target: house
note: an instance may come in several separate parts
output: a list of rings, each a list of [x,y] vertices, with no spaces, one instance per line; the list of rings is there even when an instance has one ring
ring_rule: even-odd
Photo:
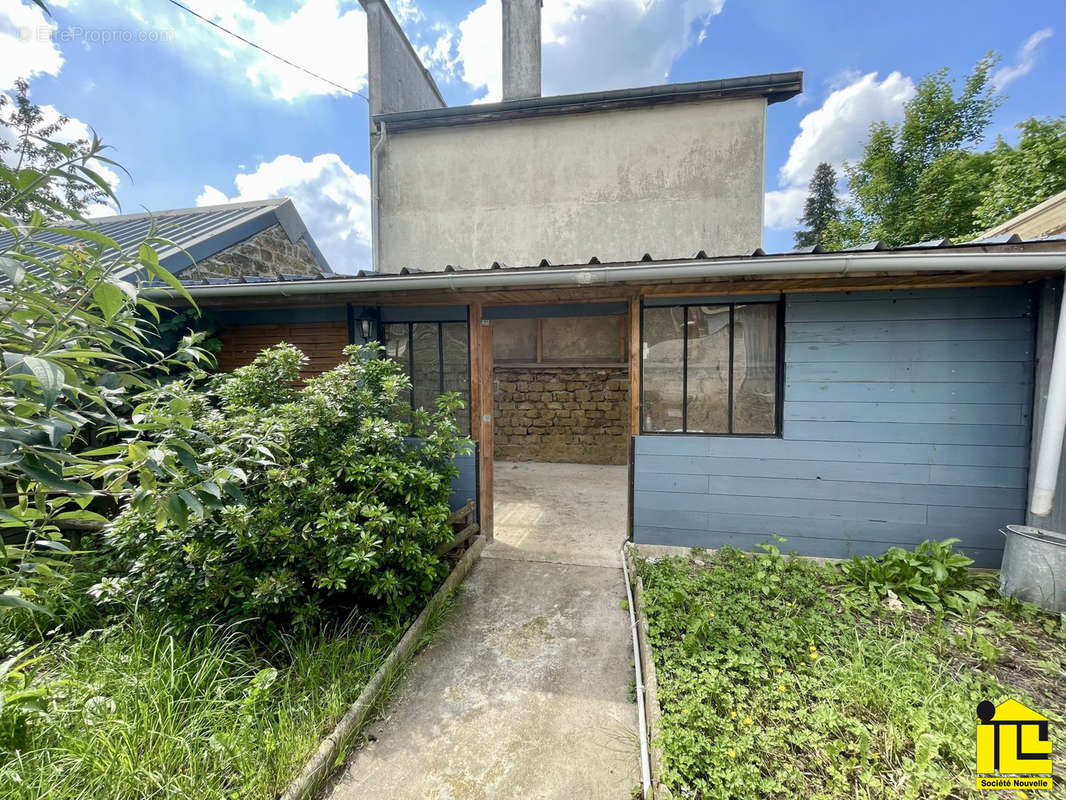
[[[1029,239],[1066,234],[1066,190],[1054,195],[1048,199],[983,233],[980,238],[984,238],[1015,235]]]
[[[504,101],[448,109],[384,1],[364,0],[369,25],[374,249],[379,272],[296,281],[190,283],[192,297],[224,318],[226,346],[247,353],[279,339],[301,342],[320,365],[337,361],[342,343],[378,341],[412,376],[412,403],[427,404],[441,391],[459,391],[470,403],[462,422],[478,445],[476,456],[463,461],[455,498],[477,494],[481,527],[491,535],[494,461],[534,460],[627,464],[630,534],[637,542],[749,548],[779,533],[798,553],[844,557],[956,535],[980,565],[999,565],[1002,525],[1016,521],[1062,528],[1062,508],[1047,509],[1060,469],[1061,428],[1054,410],[1066,408],[1065,388],[1050,380],[1062,283],[1066,239],[991,238],[956,246],[944,240],[891,249],[875,242],[843,253],[762,251],[763,141],[767,107],[800,92],[802,77],[792,73],[548,98],[539,96],[539,0],[504,1]]]
[[[331,269],[289,198],[274,199],[101,217],[66,224],[70,228],[88,227],[111,238],[129,255],[135,259],[137,246],[149,236],[157,236],[172,243],[156,247],[161,265],[184,280],[212,279],[283,280],[289,277],[317,277],[333,274]],[[57,233],[35,235],[38,240],[52,244],[77,243],[77,239]],[[0,253],[12,242],[11,235],[0,233]]]

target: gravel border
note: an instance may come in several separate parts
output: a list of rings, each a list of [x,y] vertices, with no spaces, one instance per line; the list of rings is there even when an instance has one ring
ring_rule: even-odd
[[[320,744],[301,772],[287,787],[279,800],[307,800],[323,787],[344,747],[361,731],[369,719],[384,691],[415,654],[431,618],[463,581],[479,558],[486,543],[485,537],[479,534],[447,578],[365,686],[363,691],[331,732]]]

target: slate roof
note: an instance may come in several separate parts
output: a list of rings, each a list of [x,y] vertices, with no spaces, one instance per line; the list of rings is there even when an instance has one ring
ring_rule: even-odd
[[[135,256],[137,247],[150,234],[154,222],[156,235],[173,241],[178,246],[157,248],[161,264],[175,275],[193,265],[189,257],[197,261],[207,258],[278,224],[282,225],[291,242],[304,239],[325,275],[333,272],[308,231],[290,199],[276,198],[267,200],[232,203],[211,206],[91,218],[84,222],[62,222],[59,226],[73,229],[90,228],[115,240],[128,256]],[[38,240],[52,244],[76,243],[80,240],[59,233],[42,233],[34,236]],[[15,239],[5,232],[0,234],[0,254],[10,248]],[[46,257],[54,252],[46,248],[30,248],[30,254]]]

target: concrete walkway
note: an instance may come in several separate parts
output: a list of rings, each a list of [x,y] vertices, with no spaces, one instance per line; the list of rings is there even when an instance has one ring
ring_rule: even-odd
[[[621,603],[626,596],[617,554],[626,530],[626,468],[577,465],[496,463],[496,535],[463,586],[446,623],[414,663],[383,718],[370,727],[371,740],[353,756],[329,796],[335,800],[382,798],[433,800],[488,800],[492,798],[596,798],[626,800],[640,780],[635,706],[628,697],[632,674],[628,616]]]

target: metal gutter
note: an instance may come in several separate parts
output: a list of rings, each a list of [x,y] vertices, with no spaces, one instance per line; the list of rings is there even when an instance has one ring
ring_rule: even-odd
[[[249,284],[195,285],[185,287],[194,298],[247,297],[275,294],[280,297],[365,294],[398,291],[460,291],[507,287],[585,286],[692,279],[820,274],[837,275],[879,273],[1061,271],[1066,269],[1066,252],[1012,253],[928,253],[868,252],[770,256],[700,261],[686,260],[563,267],[525,268],[421,273],[295,281],[258,282]],[[146,296],[159,298],[174,297],[176,293],[166,288],[147,287]]]
[[[796,71],[723,79],[615,90],[531,98],[492,103],[378,114],[372,117],[372,121],[386,121],[394,132],[422,128],[493,121],[534,116],[564,114],[643,106],[667,102],[680,102],[738,97],[765,97],[768,103],[781,102],[799,94],[803,88],[803,72]]]

